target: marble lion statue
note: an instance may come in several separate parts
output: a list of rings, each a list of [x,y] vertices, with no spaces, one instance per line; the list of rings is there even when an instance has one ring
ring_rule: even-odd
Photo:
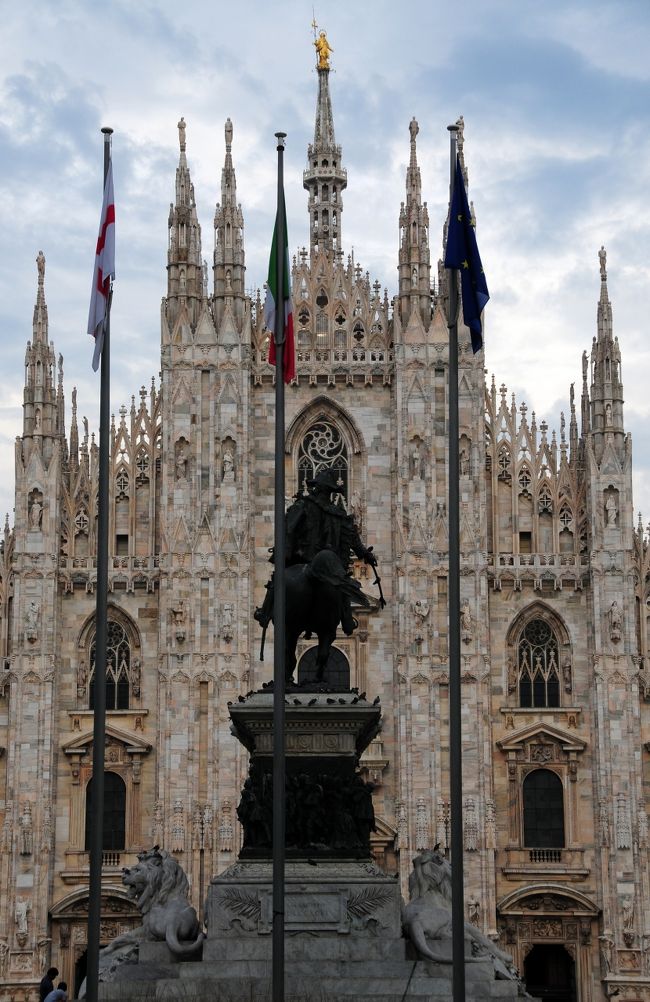
[[[441,853],[435,849],[424,851],[413,860],[413,871],[409,878],[410,902],[402,909],[402,921],[405,934],[411,941],[420,957],[442,964],[450,964],[452,960],[451,881],[451,866]],[[473,925],[465,922],[466,962],[491,959],[498,978],[520,981],[519,976],[510,956],[501,950],[486,936]]]
[[[151,850],[139,854],[136,865],[122,870],[122,881],[142,915],[142,925],[118,936],[99,952],[99,980],[105,982],[120,978],[119,967],[137,962],[139,942],[163,941],[175,957],[190,957],[198,955],[204,938],[195,910],[188,902],[189,885],[186,875],[180,865],[169,853],[155,846]],[[85,980],[79,993],[79,998],[85,998]]]

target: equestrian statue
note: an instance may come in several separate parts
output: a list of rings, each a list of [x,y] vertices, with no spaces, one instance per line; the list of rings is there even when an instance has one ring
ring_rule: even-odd
[[[381,607],[385,605],[372,548],[364,546],[352,517],[341,505],[332,501],[332,495],[341,492],[334,471],[327,467],[307,482],[308,494],[298,495],[286,512],[286,579],[285,676],[287,684],[292,681],[296,665],[296,646],[301,633],[308,639],[314,634],[319,638],[316,662],[316,680],[321,683],[339,624],[346,636],[350,636],[358,624],[352,613],[352,602],[367,608],[370,604],[359,583],[351,575],[350,565],[352,552],[375,570],[375,584],[379,585]],[[274,576],[267,582],[264,602],[253,615],[263,628],[261,659],[263,660],[264,638],[269,623],[273,620],[274,598]]]

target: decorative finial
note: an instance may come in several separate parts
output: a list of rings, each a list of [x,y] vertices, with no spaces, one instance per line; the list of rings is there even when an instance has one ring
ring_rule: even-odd
[[[226,121],[224,130],[225,132],[225,139],[227,153],[231,151],[233,135],[233,128],[232,123],[230,118],[228,117]]]
[[[314,40],[314,45],[316,49],[318,58],[317,66],[318,70],[330,70],[329,55],[333,50],[328,41],[324,30],[320,30],[318,37]]]
[[[606,263],[607,259],[607,254],[604,246],[601,247],[598,253],[599,257],[601,281],[606,281],[607,279]]]
[[[181,117],[177,125],[179,136],[180,151],[185,153],[186,147],[186,123],[184,117]]]
[[[39,250],[36,260],[38,272],[38,281],[39,285],[43,285],[44,279],[45,270],[45,266],[46,260],[42,250]]]

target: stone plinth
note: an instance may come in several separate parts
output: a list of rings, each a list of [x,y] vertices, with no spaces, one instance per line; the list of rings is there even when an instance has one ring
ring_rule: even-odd
[[[372,787],[358,775],[359,757],[380,729],[380,708],[354,692],[334,693],[291,689],[285,699],[286,753],[286,846],[288,858],[349,859],[370,859],[370,833],[374,826]],[[271,859],[273,785],[273,691],[267,689],[252,694],[229,707],[234,733],[251,754],[250,768],[237,812],[244,829],[243,859]]]

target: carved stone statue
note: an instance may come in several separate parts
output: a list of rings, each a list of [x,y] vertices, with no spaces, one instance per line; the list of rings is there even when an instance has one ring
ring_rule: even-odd
[[[607,521],[607,527],[615,527],[618,511],[616,501],[614,495],[610,493],[607,498],[605,506]]]
[[[186,613],[184,604],[184,600],[180,599],[177,606],[171,609],[174,621],[175,633],[176,640],[179,642],[184,642],[186,635],[185,625],[186,619]]]
[[[413,871],[409,878],[410,901],[403,910],[403,927],[420,957],[429,959],[441,964],[450,964],[452,959],[451,902],[451,865],[437,850],[424,851],[413,860]],[[465,922],[465,954],[467,962],[491,959],[497,976],[504,979],[519,981],[519,976],[509,956],[498,948],[494,943],[470,922]]]
[[[17,928],[16,937],[19,946],[23,947],[26,945],[28,937],[28,914],[31,909],[31,905],[28,899],[21,898],[17,898],[15,905],[14,920]]]
[[[314,44],[317,53],[318,59],[317,67],[319,70],[330,69],[329,57],[330,53],[334,51],[327,40],[325,31],[321,30],[318,37],[315,39]]]
[[[460,609],[460,624],[462,641],[467,644],[471,642],[473,638],[473,621],[468,600],[464,600]]]
[[[38,496],[35,496],[30,507],[29,516],[29,527],[33,530],[39,530],[41,526],[43,507]]]
[[[25,615],[25,636],[28,641],[32,643],[38,639],[38,629],[40,610],[39,604],[33,599],[28,603]]]
[[[623,936],[626,947],[630,948],[634,941],[634,919],[635,905],[634,896],[626,895],[623,899],[621,905],[621,913],[623,929]]]
[[[420,629],[429,615],[429,604],[427,600],[418,598],[411,605],[411,610],[416,622],[416,624]]]
[[[622,612],[616,600],[614,599],[607,614],[608,618],[610,640],[618,643],[621,639],[623,624],[623,617]]]
[[[179,139],[180,149],[182,152],[186,150],[186,123],[184,117],[181,117],[177,125],[179,134]]]
[[[31,805],[28,801],[24,801],[22,813],[19,820],[20,832],[20,854],[23,856],[28,856],[32,854],[33,850],[33,829]]]
[[[187,453],[183,444],[179,442],[175,464],[177,481],[186,479],[187,469]]]
[[[410,456],[411,474],[411,478],[418,480],[422,479],[424,475],[424,461],[421,452],[419,442],[416,440],[413,445]]]
[[[44,279],[45,267],[46,260],[42,250],[39,250],[36,260],[38,272],[39,282]]]
[[[222,461],[223,470],[222,483],[233,483],[235,479],[234,468],[234,459],[233,454],[229,447],[224,450]]]
[[[233,639],[233,619],[234,605],[231,603],[224,603],[223,610],[221,632],[221,636],[225,642],[230,643]]]
[[[200,927],[195,909],[189,903],[189,882],[181,866],[171,854],[156,847],[138,855],[138,862],[135,866],[123,869],[122,881],[142,916],[142,925],[118,936],[99,953],[100,981],[110,981],[120,976],[117,972],[123,965],[136,962],[140,942],[165,942],[171,953],[178,958],[200,957],[204,936]],[[85,997],[85,982],[79,994],[80,998]]]

